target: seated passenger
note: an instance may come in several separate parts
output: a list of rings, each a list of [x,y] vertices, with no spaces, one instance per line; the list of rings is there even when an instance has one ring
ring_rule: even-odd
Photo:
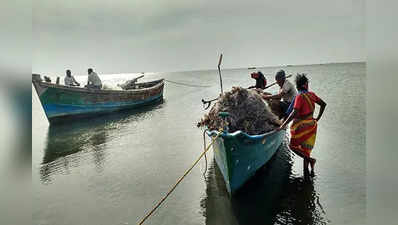
[[[80,85],[71,74],[71,71],[70,70],[66,70],[66,75],[64,79],[64,84],[67,86],[80,86]]]
[[[89,68],[88,71],[88,78],[87,85],[85,87],[93,89],[101,89],[102,87],[102,83],[98,75],[94,72],[92,68]]]

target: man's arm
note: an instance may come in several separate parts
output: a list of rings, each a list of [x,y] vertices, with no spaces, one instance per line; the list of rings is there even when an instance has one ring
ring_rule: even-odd
[[[288,118],[284,121],[280,127],[275,130],[280,130],[285,128],[287,124],[289,124],[293,118],[297,115],[297,111],[296,109],[292,109],[294,110],[289,114]]]
[[[92,74],[88,75],[87,85],[89,85],[91,82],[91,75]]]
[[[80,85],[75,79],[72,75],[73,83],[74,83],[78,85]]]
[[[284,95],[284,93],[282,92],[279,93],[274,95],[265,95],[263,94],[262,96],[264,100],[271,99],[281,99]]]
[[[321,106],[319,107],[321,107],[318,115],[316,119],[314,120],[319,121],[320,117],[321,118],[327,104],[321,99],[320,98],[318,102],[315,102]]]
[[[285,87],[284,85],[282,89],[281,88],[278,94],[267,96],[264,98],[263,96],[264,100],[271,99],[279,99],[283,98],[286,94],[291,92],[293,90],[290,87],[286,88]]]

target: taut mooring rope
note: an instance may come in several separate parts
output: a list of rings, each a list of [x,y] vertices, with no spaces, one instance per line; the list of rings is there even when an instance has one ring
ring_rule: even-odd
[[[198,85],[190,84],[179,82],[169,80],[165,79],[164,79],[165,81],[179,85],[193,87],[212,87],[209,85]]]
[[[184,174],[183,176],[179,178],[179,179],[176,183],[169,191],[157,204],[142,220],[138,223],[140,225],[144,223],[144,222],[166,199],[176,187],[192,169],[206,153],[214,143],[217,138],[219,137],[222,132],[222,130],[220,130],[218,134],[214,137],[210,145],[208,146],[207,147],[193,164]]]

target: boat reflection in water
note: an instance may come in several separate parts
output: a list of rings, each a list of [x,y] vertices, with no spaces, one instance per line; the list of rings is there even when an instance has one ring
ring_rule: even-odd
[[[43,184],[50,184],[52,180],[52,175],[59,174],[69,174],[71,167],[78,167],[87,165],[93,163],[97,172],[102,172],[104,169],[106,158],[110,148],[106,146],[113,140],[123,135],[123,132],[128,132],[127,127],[133,123],[149,118],[151,113],[155,110],[162,107],[163,100],[157,104],[134,110],[124,111],[98,117],[88,120],[83,120],[67,124],[50,125],[47,137],[47,145],[45,149],[41,167],[40,168],[40,177]]]
[[[234,195],[230,197],[226,189],[222,175],[214,160],[211,164],[208,172],[207,179],[206,197],[202,199],[201,204],[206,220],[206,224],[237,224],[242,225],[246,224],[250,225],[261,224],[325,224],[329,222],[326,218],[325,212],[320,202],[319,197],[314,188],[314,178],[316,182],[316,177],[311,179],[292,174],[293,157],[284,142],[270,161],[262,168],[258,170],[256,176],[251,179]]]

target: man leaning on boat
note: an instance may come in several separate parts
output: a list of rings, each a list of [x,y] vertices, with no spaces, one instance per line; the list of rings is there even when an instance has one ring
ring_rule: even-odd
[[[297,94],[297,92],[295,88],[291,82],[290,84],[290,81],[286,79],[285,71],[283,70],[278,70],[275,75],[275,79],[280,88],[280,89],[278,94],[271,95],[267,93],[263,93],[263,98],[264,100],[273,99],[278,99],[279,102],[279,106],[281,110],[282,115],[278,116],[283,119],[287,118],[288,114],[286,112]],[[279,100],[280,98],[281,100],[280,102]]]
[[[87,85],[85,87],[92,89],[101,89],[102,87],[102,83],[98,75],[94,72],[92,68],[89,68],[88,71],[88,78]]]

